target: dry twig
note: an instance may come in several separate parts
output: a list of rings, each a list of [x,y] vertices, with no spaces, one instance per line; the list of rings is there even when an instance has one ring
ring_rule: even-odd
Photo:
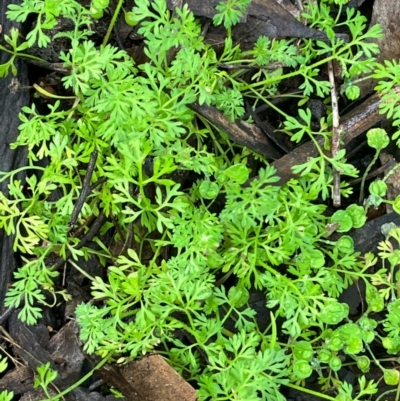
[[[336,156],[340,149],[340,142],[339,117],[338,102],[336,90],[334,73],[334,69],[332,61],[328,61],[328,72],[331,89],[331,99],[332,109],[333,123],[332,130],[331,153],[333,159]],[[339,207],[341,203],[340,190],[340,172],[333,168],[333,202],[334,206]]]

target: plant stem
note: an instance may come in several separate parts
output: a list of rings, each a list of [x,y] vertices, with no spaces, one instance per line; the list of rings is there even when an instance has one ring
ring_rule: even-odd
[[[380,150],[377,150],[373,158],[373,159],[368,166],[364,173],[361,184],[359,200],[359,204],[361,204],[363,200],[364,196],[364,189],[366,178],[368,175],[370,170],[377,160],[380,152]]]
[[[115,10],[109,26],[106,34],[103,40],[103,46],[107,46],[106,45],[108,42],[111,35],[111,33],[115,25],[116,21],[118,17],[123,4],[123,0],[119,0],[117,6]]]
[[[99,369],[107,363],[110,358],[110,355],[109,357],[102,359],[89,373],[84,376],[78,381],[68,388],[60,393],[56,396],[50,398],[39,400],[42,401],[55,401],[67,394],[73,390],[78,387],[87,380],[93,375],[94,371]]]
[[[296,390],[305,393],[324,399],[331,401],[335,401],[336,398],[334,398],[325,394],[320,393],[309,389],[298,386],[294,384],[288,383],[285,384],[285,386]]]
[[[377,399],[376,397],[376,401],[380,401],[382,397],[383,398],[384,396],[388,396],[387,395],[398,391],[398,389],[393,389],[382,393],[382,395],[381,393]]]
[[[84,270],[71,260],[69,260],[69,263],[73,266],[82,274],[89,279],[89,280],[94,281],[94,277],[93,277],[86,272]]]
[[[39,57],[25,53],[21,53],[12,51],[0,45],[0,50],[8,53],[14,56],[23,58],[30,59],[41,62],[46,63],[46,60],[43,59]]]

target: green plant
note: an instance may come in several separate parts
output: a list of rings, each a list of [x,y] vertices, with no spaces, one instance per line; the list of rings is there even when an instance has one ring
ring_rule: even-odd
[[[90,378],[96,370],[101,368],[109,359],[105,358],[98,363],[95,367],[78,381],[66,389],[59,393],[55,395],[50,395],[49,389],[52,384],[57,377],[58,376],[58,372],[50,368],[50,362],[39,366],[37,369],[37,374],[35,377],[33,388],[37,388],[41,387],[44,393],[47,398],[40,401],[56,401],[63,398],[67,394],[79,386]],[[14,392],[5,390],[0,393],[0,401],[12,401],[14,397]],[[5,371],[7,368],[7,358],[0,358],[0,373]]]
[[[14,392],[12,391],[4,390],[0,392],[0,400],[3,401],[10,401],[12,400],[14,396]],[[4,372],[7,368],[8,364],[8,359],[0,356],[0,373]]]
[[[79,305],[76,312],[86,351],[107,358],[128,360],[156,349],[186,378],[197,383],[201,400],[285,400],[279,389],[283,385],[299,388],[314,370],[319,376],[322,389],[335,388],[338,396],[317,393],[327,400],[357,400],[377,391],[377,384],[360,377],[358,395],[352,398],[353,388],[337,378],[344,354],[367,373],[372,360],[361,353],[377,337],[392,351],[396,350],[396,299],[392,299],[384,325],[390,335],[379,337],[369,312],[383,310],[388,295],[397,286],[384,268],[369,272],[378,261],[370,253],[361,258],[349,236],[342,236],[337,242],[328,239],[327,226],[337,224],[339,233],[363,226],[366,214],[362,206],[352,205],[330,217],[319,200],[328,198],[333,185],[332,168],[348,176],[357,176],[357,170],[345,160],[344,149],[332,157],[327,152],[331,138],[331,115],[322,118],[317,132],[311,128],[311,112],[303,107],[311,95],[328,97],[330,83],[317,78],[321,65],[334,60],[342,66],[347,87],[353,86],[358,74],[375,71],[383,80],[391,72],[375,64],[376,45],[367,40],[382,36],[378,26],[364,33],[365,19],[349,7],[342,13],[345,1],[336,1],[338,13],[332,18],[329,1],[308,2],[304,18],[327,34],[328,41],[303,40],[298,48],[293,41],[259,38],[252,50],[244,52],[232,42],[231,26],[239,21],[248,1],[232,0],[220,5],[213,21],[228,28],[221,55],[203,40],[200,24],[186,6],[170,13],[164,0],[141,1],[133,8],[130,22],[141,22],[139,33],[144,34],[147,62],[137,66],[127,53],[107,44],[108,33],[101,47],[89,40],[90,12],[72,0],[55,3],[39,0],[36,8],[27,0],[11,7],[7,17],[24,22],[30,12],[39,14],[35,29],[20,46],[16,30],[8,41],[11,61],[0,67],[4,74],[13,69],[13,59],[35,43],[45,47],[50,41],[45,31],[55,26],[58,15],[72,20],[75,29],[59,34],[71,39],[71,50],[60,57],[70,74],[61,79],[73,102],[59,97],[42,116],[33,105],[22,109],[19,139],[11,146],[28,146],[27,183],[15,179],[20,170],[1,174],[1,180],[9,180],[10,197],[0,196],[0,226],[15,237],[14,248],[23,254],[23,262],[5,302],[7,306],[22,307],[19,317],[31,324],[39,318],[46,291],[57,301],[68,296],[57,288],[58,270],[47,262],[50,254],[68,260],[82,272],[79,262],[95,254],[108,273],[91,279],[93,303]],[[284,119],[282,130],[298,143],[307,135],[317,146],[320,155],[293,169],[301,176],[279,187],[275,169],[257,154],[229,142],[228,138],[190,108],[194,102],[217,107],[233,121],[245,115],[244,97],[271,105]],[[302,77],[298,116],[288,115],[270,102],[280,83],[295,76]],[[337,301],[341,292],[358,279],[366,282],[368,310],[359,322],[350,322],[347,305]],[[261,329],[249,301],[252,287],[264,292],[271,319],[266,329]],[[106,219],[90,244],[71,234],[71,229],[88,234],[90,221],[104,215]],[[83,190],[87,195],[76,225],[70,218]],[[96,151],[97,158],[88,192],[85,186],[86,168]],[[334,33],[340,25],[351,31],[351,39],[347,44]],[[123,245],[117,255],[110,252],[106,236]],[[260,67],[250,81],[245,80],[245,66]],[[393,261],[397,252],[386,244],[382,257]],[[179,174],[192,174],[190,185],[180,186]],[[288,68],[271,71],[264,68],[276,61]],[[258,160],[259,171],[253,172],[248,166],[250,158]],[[98,1],[92,5],[97,11],[108,7]],[[231,73],[221,64],[239,65]],[[37,161],[47,158],[47,167],[37,167]],[[317,135],[326,139],[323,147],[317,140]],[[227,286],[227,278],[234,278],[234,285]],[[343,196],[352,192],[343,185]],[[383,368],[384,377],[394,376]],[[259,175],[246,184],[254,172]],[[384,196],[382,187],[374,190]],[[185,333],[185,340],[175,333]]]
[[[38,367],[37,370],[38,376],[35,377],[34,388],[36,388],[41,387],[44,393],[50,401],[54,398],[50,395],[48,388],[51,382],[53,382],[56,378],[58,374],[57,371],[50,369],[50,362],[47,363]]]
[[[34,384],[34,388],[38,388],[41,387],[43,391],[47,398],[40,401],[56,401],[60,399],[63,399],[65,395],[72,391],[90,378],[96,370],[101,368],[108,360],[107,358],[104,358],[89,372],[85,375],[78,381],[69,387],[62,391],[59,391],[58,394],[52,395],[49,390],[50,387],[58,376],[58,372],[50,368],[50,362],[42,365],[37,368],[37,376],[35,376]],[[58,391],[57,387],[53,386],[57,389]]]

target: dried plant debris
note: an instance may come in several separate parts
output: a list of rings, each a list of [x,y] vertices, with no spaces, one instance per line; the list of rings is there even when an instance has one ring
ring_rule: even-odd
[[[169,401],[197,401],[197,395],[193,387],[186,382],[177,372],[168,365],[163,358],[156,354],[150,354],[138,360],[119,366],[106,366],[102,368],[99,374],[105,381],[119,389],[128,401],[154,401],[158,400]]]
[[[321,40],[327,40],[326,35],[320,31],[307,27],[296,19],[293,14],[298,14],[293,6],[291,7],[285,2],[285,7],[274,0],[253,0],[250,4],[243,17],[240,24],[234,27],[234,37],[245,45],[247,43],[254,43],[261,34],[271,38],[284,37],[313,38]],[[217,12],[215,7],[219,4],[219,0],[185,0],[182,4],[187,4],[189,8],[195,15],[212,18]],[[173,2],[170,0],[168,2],[170,9],[173,9]]]
[[[197,396],[196,391],[173,369],[166,362],[160,355],[153,354],[128,364],[121,367],[121,374],[128,380],[133,383],[135,388],[140,389],[140,393],[143,401],[163,400],[164,401],[197,401]]]
[[[34,380],[34,371],[30,367],[26,366],[20,365],[6,373],[0,380],[0,390],[6,390],[14,392],[15,395],[19,395],[24,393],[32,389],[33,384]]]

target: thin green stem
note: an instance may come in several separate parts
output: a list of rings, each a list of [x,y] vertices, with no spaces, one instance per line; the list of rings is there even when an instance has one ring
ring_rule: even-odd
[[[9,172],[0,172],[0,182],[2,182],[8,178],[13,176],[23,171],[27,170],[31,170],[31,169],[35,170],[46,171],[46,168],[41,167],[37,166],[24,166],[17,169],[13,170]]]
[[[398,389],[391,389],[393,390],[389,390],[384,392],[377,397],[375,401],[380,401],[381,399],[389,394],[396,392],[398,392]]]
[[[25,53],[21,53],[13,51],[10,50],[0,45],[0,50],[8,53],[16,57],[20,57],[33,60],[44,63],[47,63],[47,61],[39,57]]]
[[[78,387],[87,380],[93,375],[94,371],[99,369],[107,363],[110,358],[110,356],[106,358],[105,358],[98,363],[91,371],[71,386],[69,387],[65,390],[59,393],[58,395],[51,397],[47,396],[50,398],[39,400],[42,401],[56,401],[73,390]]]
[[[299,70],[285,74],[274,76],[262,81],[256,82],[256,83],[239,86],[239,89],[241,92],[253,88],[261,86],[268,86],[276,82],[282,81],[286,79],[294,77],[298,75],[302,75],[306,70],[313,69],[322,65],[326,64],[327,62],[335,59],[335,56],[330,56],[313,64],[309,66],[303,66],[299,68]]]
[[[339,56],[345,53],[349,50],[358,42],[363,39],[364,35],[363,35],[357,39],[356,43],[353,41],[344,45],[336,54],[333,47],[331,55],[312,64],[308,66],[303,65],[296,71],[281,75],[278,75],[256,83],[244,85],[238,88],[240,91],[244,91],[253,88],[261,86],[268,86],[273,83],[277,82],[300,75],[302,75],[308,70],[312,70],[327,63],[328,62],[333,60],[342,61],[348,64],[352,64],[353,62],[347,58],[343,58]]]
[[[371,349],[367,343],[365,343],[365,347],[369,352],[375,364],[380,368],[382,372],[385,370],[382,366],[380,362],[375,356]]]
[[[393,167],[385,176],[382,180],[384,182],[386,182],[390,176],[394,174],[396,170],[400,167],[400,163],[399,163],[394,166]]]
[[[93,281],[95,280],[93,276],[90,275],[80,267],[74,262],[71,260],[67,261],[73,266],[82,274],[90,280]]]
[[[43,88],[35,83],[34,82],[33,86],[36,90],[44,96],[48,98],[57,99],[61,99],[59,100],[66,99],[76,99],[76,96],[67,96],[55,95],[47,91]]]
[[[289,115],[284,112],[267,99],[267,98],[253,88],[249,88],[256,96],[258,98],[261,100],[271,108],[287,119],[291,118],[289,116]]]
[[[339,19],[341,15],[342,11],[342,6],[343,8],[342,4],[339,4],[339,8],[337,14],[334,24],[334,25],[338,25]]]
[[[378,149],[375,154],[372,160],[365,171],[363,176],[362,178],[360,190],[359,203],[361,204],[363,200],[364,196],[364,188],[366,179],[372,167],[376,162],[378,158],[380,153],[380,149]]]
[[[335,401],[337,399],[336,398],[329,396],[325,394],[320,393],[306,388],[301,387],[291,383],[288,383],[284,385],[295,390],[312,395],[323,399],[331,401]]]
[[[124,0],[119,0],[117,6],[115,10],[112,18],[105,36],[103,40],[103,46],[106,46],[108,42],[111,35],[111,33],[114,27],[122,7]]]
[[[226,153],[223,149],[220,143],[217,139],[211,127],[212,124],[206,119],[199,115],[198,114],[198,118],[209,128],[209,134],[213,141],[213,143],[216,149],[218,149],[218,150],[220,154],[224,159],[227,164],[230,165],[231,161],[228,157]],[[233,153],[233,147],[232,149],[230,142],[229,145],[230,149]],[[215,129],[219,130],[219,128],[214,126],[216,128]]]

